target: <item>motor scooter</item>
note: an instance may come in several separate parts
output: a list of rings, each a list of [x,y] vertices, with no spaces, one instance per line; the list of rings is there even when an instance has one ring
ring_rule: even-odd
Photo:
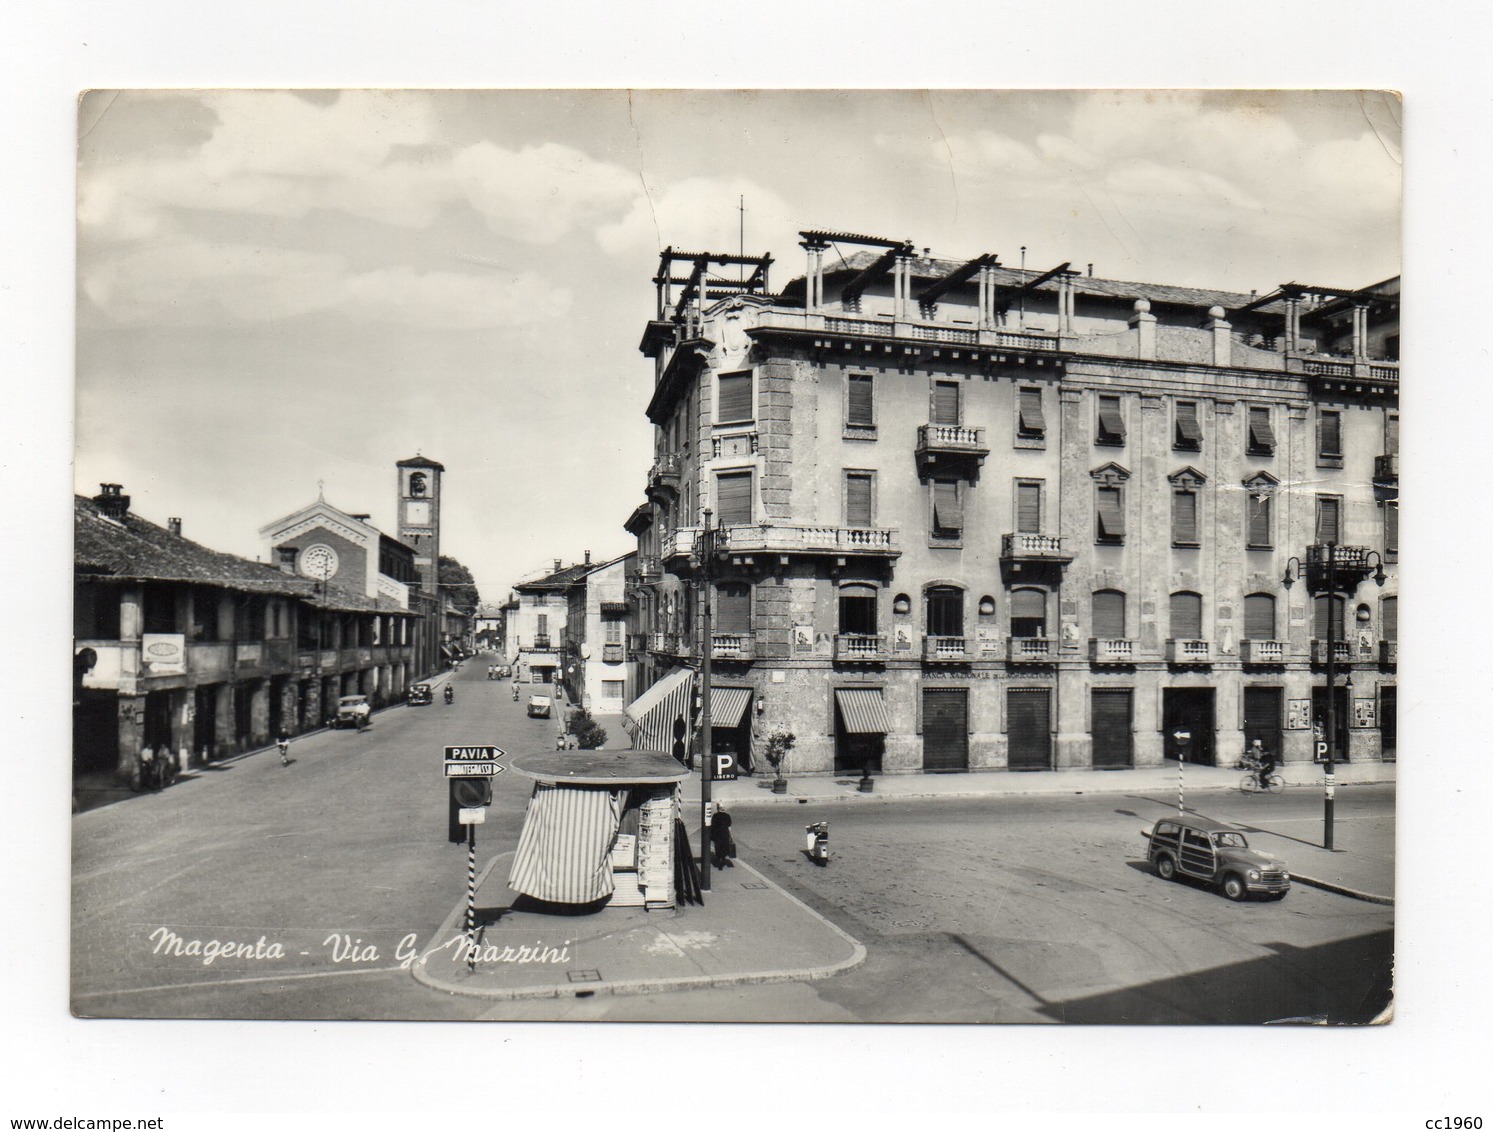
[[[450,706],[454,701],[454,690],[449,684],[445,687],[443,695],[445,703]]]

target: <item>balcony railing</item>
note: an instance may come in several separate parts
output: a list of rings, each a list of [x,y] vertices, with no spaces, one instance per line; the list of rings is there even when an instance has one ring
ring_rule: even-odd
[[[849,527],[767,524],[723,526],[717,534],[716,546],[721,552],[733,554],[768,553],[808,555],[864,555],[890,557],[901,554],[896,529]],[[677,529],[664,543],[665,559],[687,558],[693,551],[701,528],[690,527]]]
[[[755,654],[755,639],[752,634],[732,632],[712,632],[711,645],[711,654],[713,659],[732,660],[751,660]]]
[[[869,663],[884,662],[887,658],[886,636],[878,634],[839,634],[834,637],[834,657],[835,661]]]
[[[1248,665],[1277,665],[1285,663],[1286,642],[1278,640],[1245,639],[1240,642],[1241,663]]]
[[[1398,484],[1398,454],[1389,454],[1375,457],[1373,481],[1376,486],[1393,486]]]
[[[1380,663],[1385,666],[1397,666],[1397,641],[1387,640],[1379,640],[1379,653]]]
[[[681,474],[681,460],[678,453],[666,453],[658,456],[649,473],[649,487],[677,487]]]
[[[970,456],[981,460],[990,453],[985,440],[984,428],[937,424],[925,424],[918,427],[916,457],[921,462],[928,462],[939,456]]]
[[[1316,543],[1308,546],[1305,561],[1305,572],[1307,587],[1312,592],[1340,588],[1352,581],[1361,580],[1371,569],[1368,559],[1370,554],[1369,548],[1362,546],[1338,545],[1334,547],[1328,544]],[[1329,550],[1333,555],[1329,561]]]
[[[1350,663],[1353,659],[1353,651],[1351,643],[1343,640],[1337,640],[1332,643],[1333,647],[1332,651],[1335,663],[1342,664]],[[1314,639],[1311,641],[1312,663],[1326,665],[1328,656],[1328,642],[1324,639]]]
[[[657,583],[662,578],[662,569],[659,557],[654,555],[641,555],[637,560],[637,578],[639,584],[647,585]]]
[[[1166,660],[1169,664],[1184,665],[1211,664],[1211,646],[1208,640],[1177,639],[1167,639],[1166,644]]]
[[[758,329],[810,332],[822,331],[829,334],[905,340],[974,347],[995,347],[1024,350],[1056,350],[1059,345],[1057,336],[1035,332],[1009,331],[958,325],[926,319],[890,320],[814,313],[773,310],[760,317]]]
[[[1036,637],[1012,637],[1007,640],[1007,663],[1024,664],[1040,664],[1051,663],[1057,654],[1058,643],[1055,638],[1043,636]]]
[[[1001,559],[1028,561],[1065,563],[1072,561],[1073,553],[1064,550],[1061,536],[1033,533],[1020,532],[1004,534],[1002,542]]]
[[[964,637],[942,636],[928,636],[924,638],[923,661],[931,663],[963,663],[969,660],[968,639]]]
[[[1128,639],[1090,638],[1089,643],[1090,661],[1094,663],[1128,664],[1133,662],[1134,640]]]
[[[530,643],[520,646],[520,651],[548,651],[552,648],[551,639],[548,635],[536,635]]]

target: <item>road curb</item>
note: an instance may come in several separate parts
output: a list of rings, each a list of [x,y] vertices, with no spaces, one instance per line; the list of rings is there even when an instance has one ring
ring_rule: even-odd
[[[761,795],[748,793],[740,796],[716,794],[716,799],[737,806],[825,803],[829,804],[940,800],[945,799],[958,800],[1035,796],[1099,794],[1135,794],[1138,790],[1171,788],[1176,783],[1138,783],[1132,779],[1121,783],[1080,789],[1064,784],[1043,785],[1019,790],[994,786],[989,788],[952,791],[881,792],[861,793],[851,786],[846,793],[819,794],[774,794],[764,790]],[[1238,788],[1231,784],[1193,784],[1188,789],[1199,793],[1235,792]],[[1370,781],[1338,784],[1339,789],[1361,786],[1395,785],[1393,780]]]
[[[1351,898],[1379,905],[1394,906],[1395,898],[1353,889],[1346,886],[1292,872],[1291,877],[1292,881]]]

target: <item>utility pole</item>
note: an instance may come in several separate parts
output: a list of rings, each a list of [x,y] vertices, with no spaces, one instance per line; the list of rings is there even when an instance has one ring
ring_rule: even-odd
[[[710,890],[711,868],[709,845],[709,815],[713,766],[711,704],[712,632],[711,593],[715,552],[715,531],[712,526],[712,511],[707,506],[703,513],[704,524],[699,542],[701,609],[701,701],[702,721],[700,731],[701,796],[700,885],[702,893]]]
[[[1327,582],[1327,633],[1325,735],[1326,746],[1324,774],[1324,822],[1323,845],[1326,850],[1334,851],[1335,764],[1336,720],[1335,695],[1336,663],[1335,659],[1337,623],[1341,614],[1336,605],[1338,584],[1337,573],[1337,544],[1329,541],[1327,548],[1326,578]]]

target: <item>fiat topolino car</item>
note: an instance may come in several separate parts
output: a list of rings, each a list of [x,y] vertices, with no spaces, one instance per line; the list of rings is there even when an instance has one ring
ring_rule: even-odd
[[[1171,880],[1184,875],[1216,886],[1229,900],[1242,901],[1254,894],[1280,900],[1290,889],[1290,876],[1284,861],[1250,848],[1244,833],[1230,826],[1195,815],[1157,820],[1149,835],[1148,858],[1161,878]]]

